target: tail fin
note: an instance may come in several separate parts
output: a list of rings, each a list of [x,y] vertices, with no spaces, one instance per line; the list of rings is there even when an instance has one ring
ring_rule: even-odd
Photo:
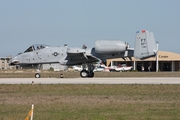
[[[136,32],[136,38],[134,50],[134,57],[137,59],[145,59],[156,55],[157,51],[157,48],[153,33],[145,30],[140,31]]]

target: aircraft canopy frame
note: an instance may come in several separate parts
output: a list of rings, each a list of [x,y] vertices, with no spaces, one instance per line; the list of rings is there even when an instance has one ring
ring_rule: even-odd
[[[27,49],[24,51],[24,53],[29,52],[40,50],[45,48],[49,47],[49,45],[41,44],[35,44],[33,45],[32,45]]]

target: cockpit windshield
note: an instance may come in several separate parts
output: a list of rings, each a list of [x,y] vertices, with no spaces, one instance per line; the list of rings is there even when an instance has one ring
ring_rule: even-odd
[[[49,47],[49,45],[41,44],[35,44],[31,46],[23,53],[28,52],[30,52],[42,49]]]

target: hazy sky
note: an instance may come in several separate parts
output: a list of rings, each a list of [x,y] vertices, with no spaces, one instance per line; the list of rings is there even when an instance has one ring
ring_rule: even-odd
[[[0,57],[4,57],[8,55],[16,55],[17,53],[25,51],[30,45],[35,44],[47,44],[53,46],[61,46],[65,44],[65,42],[69,46],[81,47],[84,43],[89,47],[93,47],[96,40],[105,39],[121,40],[129,43],[131,47],[134,47],[135,37],[136,31],[144,29],[153,32],[155,37],[155,40],[159,42],[159,49],[162,50],[178,53],[180,53],[180,0],[0,0]]]

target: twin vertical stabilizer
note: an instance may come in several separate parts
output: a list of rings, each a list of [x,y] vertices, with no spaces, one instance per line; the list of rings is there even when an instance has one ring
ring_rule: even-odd
[[[157,51],[157,48],[153,33],[145,30],[140,31],[136,32],[136,39],[134,49],[134,57],[137,59],[143,59],[151,57],[156,55]]]

